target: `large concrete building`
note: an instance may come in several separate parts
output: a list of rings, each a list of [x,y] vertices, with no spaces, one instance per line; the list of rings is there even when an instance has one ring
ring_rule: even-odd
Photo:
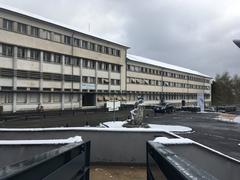
[[[170,66],[159,62],[145,59],[137,56],[127,55],[127,47],[123,45],[80,32],[78,30],[44,18],[9,7],[1,5],[0,10],[0,106],[3,107],[3,111],[13,112],[25,110],[35,110],[39,103],[46,109],[77,109],[87,107],[98,107],[102,106],[109,100],[114,98],[124,103],[133,103],[139,94],[144,95],[146,103],[158,103],[160,98],[164,98],[175,103],[179,103],[184,99],[190,103],[196,103],[196,99],[197,93],[204,93],[208,103],[210,103],[210,77],[197,72],[174,66]]]

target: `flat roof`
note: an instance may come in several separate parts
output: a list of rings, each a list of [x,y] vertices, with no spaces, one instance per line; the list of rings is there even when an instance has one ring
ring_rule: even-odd
[[[144,57],[134,55],[130,54],[127,54],[127,59],[129,59],[129,60],[137,62],[151,65],[160,67],[172,70],[183,72],[196,75],[204,77],[211,79],[213,78],[209,76],[201,73],[197,71],[193,70],[178,66],[174,65],[173,65],[156,60],[151,59]]]
[[[115,42],[98,37],[96,35],[88,34],[81,32],[78,28],[68,25],[62,23],[46,18],[39,15],[34,14],[23,10],[17,9],[19,8],[12,7],[8,5],[0,3],[0,9],[7,11],[8,11],[19,14],[23,16],[27,16],[27,17],[41,21],[46,23],[50,23],[50,24],[58,26],[69,30],[77,32],[85,36],[86,36],[100,40],[110,43],[127,48],[128,49],[129,47]]]

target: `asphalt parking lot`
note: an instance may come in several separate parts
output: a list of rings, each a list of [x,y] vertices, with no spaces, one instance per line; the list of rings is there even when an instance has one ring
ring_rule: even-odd
[[[237,144],[240,144],[240,124],[225,122],[219,121],[213,119],[218,115],[215,113],[197,113],[179,112],[169,114],[156,114],[156,116],[147,118],[144,120],[148,123],[158,124],[177,125],[181,125],[190,127],[193,129],[193,133],[179,134],[183,137],[189,138],[202,144],[212,148],[225,154],[240,160],[240,146]]]

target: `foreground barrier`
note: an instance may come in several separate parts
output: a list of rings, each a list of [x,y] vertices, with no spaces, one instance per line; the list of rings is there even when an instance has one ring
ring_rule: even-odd
[[[164,145],[160,143],[152,141],[147,141],[147,180],[168,180],[166,179],[174,180],[190,180],[194,179],[203,180],[224,180],[228,179],[235,180],[239,180],[240,174],[240,162],[234,159],[215,151],[203,146],[203,145],[194,142],[190,143],[182,144],[183,143],[177,144],[166,144]]]
[[[31,179],[38,180],[42,179],[49,180],[56,179],[73,180],[77,179],[84,180],[89,180],[89,172],[90,150],[90,142],[79,142],[77,143],[73,143],[65,145],[53,150],[37,155],[32,158],[0,169],[0,179],[12,179],[10,180],[19,179]]]

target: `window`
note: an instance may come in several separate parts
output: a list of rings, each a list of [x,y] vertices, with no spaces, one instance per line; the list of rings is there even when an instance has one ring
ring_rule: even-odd
[[[18,47],[17,52],[17,57],[20,58],[25,59],[27,56],[27,49],[22,47]]]
[[[90,50],[94,51],[95,49],[95,44],[90,42]]]
[[[38,103],[39,101],[39,95],[36,93],[32,93],[28,95],[30,95],[30,103]]]
[[[80,66],[80,59],[76,58],[77,57],[72,57],[71,59],[72,65],[76,66]]]
[[[27,25],[26,24],[18,23],[17,26],[17,30],[18,32],[23,34],[27,34]]]
[[[120,57],[120,50],[116,50],[116,56]]]
[[[54,33],[53,37],[53,41],[57,42],[61,42],[61,34],[57,33]]]
[[[71,94],[65,94],[64,97],[64,101],[65,103],[70,102],[71,102]]]
[[[90,77],[90,78],[89,81],[90,79],[89,83],[95,83],[95,77]]]
[[[13,55],[13,46],[2,44],[2,55],[12,57]]]
[[[67,65],[71,65],[71,60],[70,56],[65,56],[65,64]]]
[[[83,76],[82,79],[83,84],[84,83],[88,83],[88,77],[87,76]]]
[[[74,46],[79,47],[80,47],[80,39],[74,38]]]
[[[39,28],[31,26],[31,36],[38,37],[39,37]]]
[[[109,54],[109,48],[105,46],[104,48],[104,52],[105,54]]]
[[[46,30],[42,30],[43,32],[43,37],[42,38],[49,40],[51,39],[51,32]]]
[[[120,80],[116,80],[116,85],[120,85]]]
[[[88,49],[88,42],[84,40],[82,42],[82,48],[87,49]]]
[[[56,63],[60,64],[61,62],[61,55],[59,54],[54,54],[54,59],[52,60]]]
[[[102,46],[101,45],[97,45],[97,52],[100,52],[101,54],[102,50]]]
[[[115,80],[113,79],[111,79],[111,85],[115,85]]]
[[[69,36],[64,36],[64,43],[68,45],[71,45],[71,37]]]
[[[95,69],[95,62],[91,60],[89,62],[89,66],[91,69]]]
[[[116,72],[119,72],[119,74],[121,70],[121,66],[120,65],[116,65]]]
[[[26,103],[27,101],[27,94],[25,93],[18,93],[17,96],[17,103]]]
[[[51,94],[49,93],[44,93],[43,96],[43,101],[44,103],[48,103],[51,102]]]
[[[88,60],[87,59],[83,59],[82,64],[82,65],[84,68],[88,68]]]
[[[43,52],[43,61],[47,62],[51,62],[51,53],[49,52]]]
[[[10,31],[13,31],[13,21],[5,19],[3,19],[3,29]]]
[[[30,52],[30,59],[39,60],[40,60],[40,51],[38,50],[31,49]]]
[[[61,102],[61,94],[53,94],[53,102]]]
[[[103,83],[103,79],[102,78],[98,78],[98,84],[102,84]]]

